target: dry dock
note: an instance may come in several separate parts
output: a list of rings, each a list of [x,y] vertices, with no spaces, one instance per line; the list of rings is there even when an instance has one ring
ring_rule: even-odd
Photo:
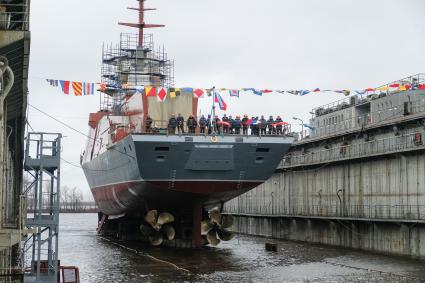
[[[423,89],[398,93],[389,93],[370,96],[359,99],[355,97],[314,109],[310,125],[315,126],[308,136],[295,143],[291,151],[284,159],[272,178],[259,187],[227,203],[224,210],[236,217],[235,231],[246,234],[317,243],[397,255],[404,255],[416,258],[425,258],[425,156],[424,151],[425,94]],[[424,75],[418,75],[403,79],[412,83],[423,81]]]

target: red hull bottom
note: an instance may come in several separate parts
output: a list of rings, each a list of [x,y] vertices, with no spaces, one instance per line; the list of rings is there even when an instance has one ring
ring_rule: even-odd
[[[92,192],[100,211],[108,215],[118,215],[135,211],[146,211],[151,209],[166,210],[180,210],[188,206],[198,203],[207,208],[227,201],[261,184],[261,182],[239,182],[225,181],[221,182],[217,181],[178,181],[174,182],[154,181],[133,181],[92,188]]]

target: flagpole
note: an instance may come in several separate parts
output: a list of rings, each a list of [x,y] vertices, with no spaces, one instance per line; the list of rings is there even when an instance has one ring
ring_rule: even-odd
[[[217,134],[216,133],[217,128],[216,128],[217,126],[215,120],[215,86],[213,86],[212,91],[212,113],[211,122],[214,127],[213,128],[213,135]]]

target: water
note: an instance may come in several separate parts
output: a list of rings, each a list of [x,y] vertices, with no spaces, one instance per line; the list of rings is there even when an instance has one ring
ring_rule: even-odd
[[[350,250],[283,241],[277,241],[279,249],[277,253],[265,251],[264,246],[267,239],[244,236],[238,236],[230,242],[222,243],[218,248],[207,248],[199,250],[177,250],[145,247],[141,245],[130,246],[144,254],[139,254],[116,245],[96,235],[95,229],[97,222],[97,214],[62,214],[60,232],[60,257],[62,265],[75,265],[79,267],[80,271],[81,282],[103,282],[107,283],[126,282],[425,282],[425,262],[398,257],[391,257]],[[187,269],[189,274],[166,263],[156,261],[146,255],[175,264],[180,268]]]

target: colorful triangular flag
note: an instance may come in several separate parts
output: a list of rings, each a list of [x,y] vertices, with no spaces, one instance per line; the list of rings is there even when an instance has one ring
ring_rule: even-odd
[[[239,99],[239,93],[241,92],[237,89],[230,89],[229,91],[229,95],[232,97],[238,97]]]

